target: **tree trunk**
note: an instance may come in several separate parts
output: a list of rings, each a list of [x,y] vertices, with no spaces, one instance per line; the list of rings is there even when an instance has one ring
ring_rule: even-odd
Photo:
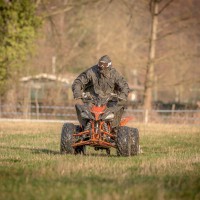
[[[144,96],[144,108],[150,110],[152,109],[152,93],[154,78],[154,66],[155,54],[156,42],[157,34],[158,16],[158,4],[157,0],[153,0],[152,3],[152,21],[151,28],[150,45],[149,58],[148,63],[146,69],[145,85]]]

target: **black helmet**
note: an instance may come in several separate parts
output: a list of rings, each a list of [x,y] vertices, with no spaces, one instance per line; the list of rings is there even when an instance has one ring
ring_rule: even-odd
[[[112,63],[111,60],[108,55],[105,55],[103,56],[99,59],[98,66],[103,69],[103,68],[107,68],[107,67],[111,66]]]

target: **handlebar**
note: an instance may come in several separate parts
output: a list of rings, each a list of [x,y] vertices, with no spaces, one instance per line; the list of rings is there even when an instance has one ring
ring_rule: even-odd
[[[103,105],[107,103],[109,103],[107,102],[115,98],[117,100],[115,101],[122,100],[126,100],[122,98],[121,98],[116,94],[115,93],[111,93],[109,97],[104,98],[100,97],[91,96],[90,93],[84,93],[82,96],[82,100],[85,104],[86,103],[90,102],[96,105]]]

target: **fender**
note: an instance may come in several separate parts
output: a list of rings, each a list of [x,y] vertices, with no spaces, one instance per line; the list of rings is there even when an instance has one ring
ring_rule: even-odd
[[[124,118],[120,121],[120,126],[124,126],[130,121],[134,119],[134,117],[129,116]]]

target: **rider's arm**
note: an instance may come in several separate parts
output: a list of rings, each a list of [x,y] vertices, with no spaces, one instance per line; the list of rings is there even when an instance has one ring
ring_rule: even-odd
[[[115,82],[119,89],[119,94],[118,96],[124,100],[127,100],[128,96],[130,90],[128,84],[124,78],[124,77],[120,75],[116,70],[115,72]]]
[[[80,98],[82,97],[82,93],[84,92],[85,85],[89,83],[90,79],[91,79],[89,70],[87,70],[80,74],[74,81],[72,85],[72,89],[73,93],[75,99]]]

